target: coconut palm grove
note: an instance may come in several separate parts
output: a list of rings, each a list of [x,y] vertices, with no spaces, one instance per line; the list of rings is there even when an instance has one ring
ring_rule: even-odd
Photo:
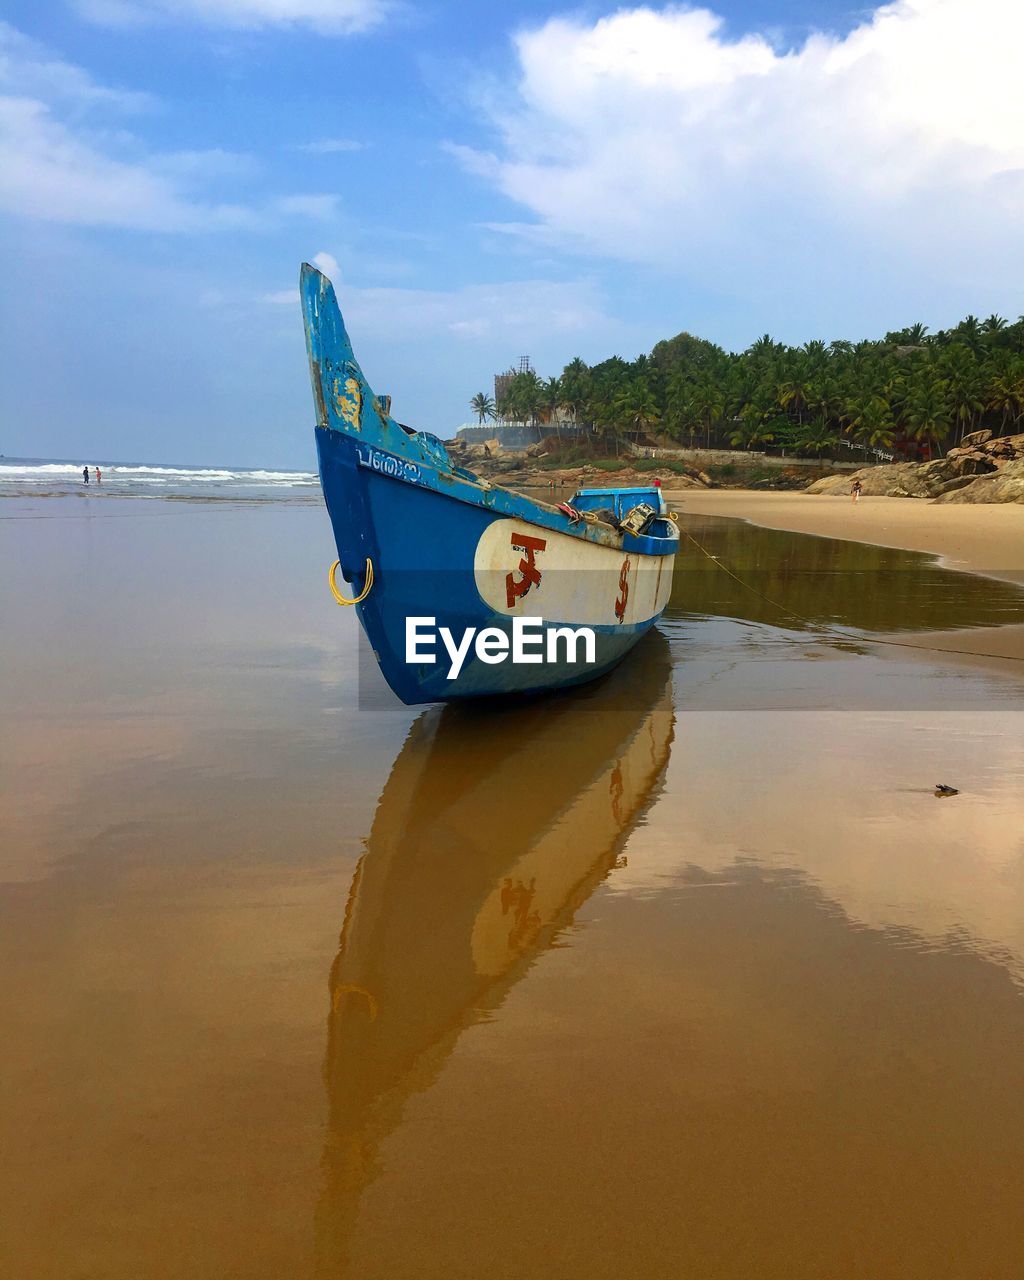
[[[742,353],[729,353],[713,343],[684,332],[656,344],[650,354],[627,361],[616,355],[590,367],[577,356],[555,378],[542,379],[530,369],[506,377],[498,402],[482,391],[469,402],[480,423],[493,419],[514,422],[565,424],[591,430],[610,444],[622,438],[658,435],[691,447],[755,449],[821,457],[837,454],[845,443],[913,458],[927,457],[985,426],[1005,434],[1024,418],[1024,315],[1012,324],[995,314],[982,321],[971,314],[954,327],[931,334],[923,323],[887,333],[882,340],[810,342],[800,347],[785,346],[765,334]]]

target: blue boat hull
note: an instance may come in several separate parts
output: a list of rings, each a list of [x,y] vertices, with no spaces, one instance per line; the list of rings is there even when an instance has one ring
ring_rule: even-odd
[[[456,680],[448,680],[449,663],[442,647],[434,664],[410,664],[405,661],[406,618],[430,616],[456,636],[471,628],[496,627],[511,634],[511,618],[488,608],[476,588],[473,554],[486,527],[502,517],[496,513],[359,466],[358,444],[342,434],[317,428],[316,435],[322,485],[339,553],[363,563],[368,557],[375,567],[372,593],[355,608],[382,673],[396,695],[409,704],[518,693],[522,694],[579,684],[602,675],[616,665],[656,621],[656,617],[628,625],[594,625],[596,660],[592,663],[486,664],[471,653]]]
[[[576,520],[554,507],[499,488],[452,466],[439,440],[396,424],[369,390],[352,355],[329,281],[304,267],[302,285],[311,368],[320,421],[316,433],[321,483],[334,532],[342,576],[362,595],[372,564],[372,585],[356,610],[383,676],[399,699],[409,704],[531,693],[571,686],[599,677],[617,664],[657,620],[668,598],[677,534],[667,519],[668,536],[626,535],[596,521]],[[585,660],[566,643],[528,663],[488,660],[472,645],[455,676],[445,647],[434,644],[435,661],[408,661],[407,620],[428,618],[455,637],[493,627],[512,643],[517,617],[543,617],[545,636],[552,626],[586,626],[593,635],[593,651]]]

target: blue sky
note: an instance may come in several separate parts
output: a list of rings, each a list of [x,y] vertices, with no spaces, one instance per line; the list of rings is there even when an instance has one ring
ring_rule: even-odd
[[[344,0],[8,0],[0,33],[0,247],[4,340],[0,347],[0,453],[287,466],[312,464],[312,410],[294,282],[303,258],[330,267],[365,372],[404,420],[446,434],[469,417],[468,399],[522,353],[546,376],[574,357],[632,356],[684,328],[736,349],[767,331],[786,341],[874,335],[919,319],[936,328],[969,312],[1019,315],[1024,273],[1024,95],[1015,60],[1024,39],[1023,7],[1004,0],[901,0],[882,9],[792,0],[719,0],[709,8]]]

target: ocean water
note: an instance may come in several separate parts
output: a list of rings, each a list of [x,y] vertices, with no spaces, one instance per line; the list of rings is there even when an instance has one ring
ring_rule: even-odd
[[[317,496],[319,492],[317,473],[313,471],[236,467],[203,467],[147,462],[132,462],[97,459],[68,460],[25,457],[2,457],[0,461],[0,497],[78,496],[92,500],[101,497],[132,497],[224,499],[255,499]],[[90,482],[85,484],[82,473],[85,466],[89,468]],[[102,474],[98,483],[95,476],[97,466]]]

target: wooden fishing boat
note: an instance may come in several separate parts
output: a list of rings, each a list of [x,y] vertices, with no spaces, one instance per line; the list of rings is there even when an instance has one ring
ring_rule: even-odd
[[[388,399],[374,396],[356,360],[330,280],[304,263],[300,289],[317,420],[316,435],[321,483],[338,550],[330,581],[339,603],[353,603],[381,670],[392,690],[407,704],[531,692],[583,683],[613,668],[657,620],[668,602],[679,535],[657,488],[582,490],[560,507],[507,490],[453,464],[438,437],[403,426],[391,416]],[[446,633],[466,648],[458,668],[441,645],[409,644],[410,628],[424,625],[429,618],[436,638]],[[337,568],[353,589],[350,598],[341,595],[334,578]],[[565,633],[582,627],[589,633],[586,643]]]

